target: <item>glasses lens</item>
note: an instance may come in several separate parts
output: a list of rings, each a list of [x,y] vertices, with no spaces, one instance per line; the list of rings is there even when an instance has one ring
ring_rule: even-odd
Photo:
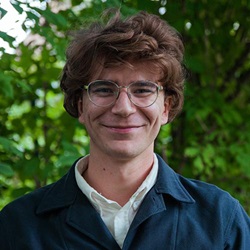
[[[88,94],[91,101],[98,106],[102,106],[103,107],[111,105],[116,99],[118,92],[117,86],[113,83],[108,81],[97,80],[89,84],[88,90]]]
[[[131,101],[136,105],[140,107],[147,107],[151,105],[156,101],[158,94],[158,85],[152,82],[148,81],[139,81],[133,83],[129,86],[129,90]]]
[[[104,107],[112,105],[116,100],[119,94],[120,88],[127,88],[128,96],[133,104],[140,107],[147,107],[151,105],[157,100],[158,94],[159,86],[155,83],[148,81],[139,81],[131,83],[129,86],[119,86],[114,83],[115,82],[101,80],[97,80],[90,83],[87,88],[88,95],[90,100],[97,106]]]

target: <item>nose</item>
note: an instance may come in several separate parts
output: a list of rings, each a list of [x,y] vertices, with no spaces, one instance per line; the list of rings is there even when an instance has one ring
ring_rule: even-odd
[[[124,89],[120,89],[120,92],[117,98],[115,103],[112,108],[112,112],[117,115],[119,115],[123,117],[126,117],[132,114],[136,111],[136,107],[130,100],[128,95],[130,94]]]

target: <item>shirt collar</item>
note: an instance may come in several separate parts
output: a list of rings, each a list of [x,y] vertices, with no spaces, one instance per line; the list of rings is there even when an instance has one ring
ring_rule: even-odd
[[[86,171],[88,164],[88,160],[89,156],[80,159],[77,163],[75,167],[75,176],[77,184],[80,189],[87,197],[95,208],[99,211],[100,211],[100,206],[106,205],[111,206],[118,207],[119,209],[120,205],[114,201],[107,199],[96,191],[96,190],[89,185],[82,176],[83,172]],[[137,210],[144,197],[148,191],[152,188],[156,181],[157,176],[158,172],[158,160],[155,154],[154,155],[154,163],[152,168],[150,172],[139,188],[137,190],[132,196],[128,202],[132,205],[134,210]]]
[[[41,189],[46,191],[38,206],[36,211],[38,214],[47,212],[56,209],[62,208],[70,205],[74,203],[77,195],[80,190],[77,184],[75,176],[75,166],[79,159],[73,165],[69,172],[58,181]],[[183,183],[189,180],[175,173],[164,161],[161,157],[157,156],[159,165],[158,174],[157,181],[156,179],[155,189],[157,193],[165,193],[171,195],[175,199],[180,202],[190,203],[194,203],[195,201],[186,189]],[[35,192],[41,192],[39,189]]]

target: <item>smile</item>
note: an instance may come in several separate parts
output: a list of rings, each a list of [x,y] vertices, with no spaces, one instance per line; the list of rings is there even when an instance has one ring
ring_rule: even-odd
[[[114,132],[121,133],[129,133],[134,131],[142,127],[143,126],[136,126],[134,125],[130,126],[132,125],[126,126],[115,126],[109,125],[105,125],[103,126],[110,130]]]

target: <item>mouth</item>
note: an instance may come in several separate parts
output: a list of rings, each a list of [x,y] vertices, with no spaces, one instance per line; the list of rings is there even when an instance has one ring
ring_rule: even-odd
[[[134,125],[130,125],[120,126],[114,125],[116,126],[110,125],[102,125],[105,127],[110,130],[114,132],[121,133],[130,133],[137,130],[138,129],[144,126]]]

